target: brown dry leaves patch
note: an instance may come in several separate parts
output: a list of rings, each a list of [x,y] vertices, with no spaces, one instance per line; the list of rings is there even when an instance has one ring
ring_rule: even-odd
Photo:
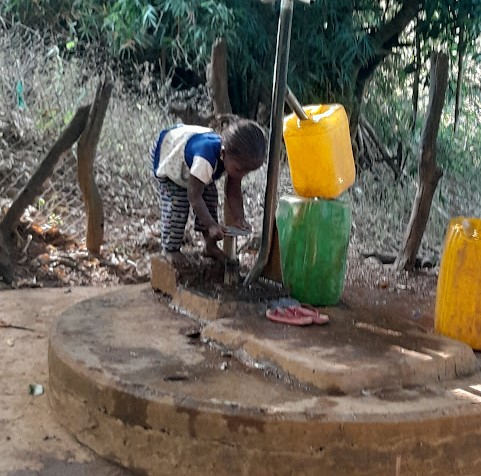
[[[16,237],[15,249],[13,255],[16,265],[15,273],[16,281],[13,286],[18,288],[31,287],[49,287],[82,286],[88,285],[105,287],[120,284],[133,284],[148,281],[149,277],[146,269],[142,268],[128,255],[122,255],[104,250],[100,256],[93,256],[89,253],[84,244],[78,241],[75,237],[64,234],[56,227],[46,225],[40,226],[33,223],[27,223],[23,222],[19,228]],[[8,286],[0,282],[4,288]]]

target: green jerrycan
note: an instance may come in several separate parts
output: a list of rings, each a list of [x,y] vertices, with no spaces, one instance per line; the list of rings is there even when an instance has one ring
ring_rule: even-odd
[[[279,236],[279,242],[283,283],[290,296],[302,302],[317,306],[336,305],[340,299],[344,286],[347,255],[351,226],[351,210],[348,193],[335,200],[327,200],[316,198],[304,198],[296,196],[283,196],[278,203],[276,218]]]

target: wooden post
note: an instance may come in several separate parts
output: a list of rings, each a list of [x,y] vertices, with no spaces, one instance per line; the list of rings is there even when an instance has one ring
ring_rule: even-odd
[[[87,125],[79,140],[77,153],[78,163],[78,177],[80,186],[86,207],[87,219],[87,248],[90,253],[98,255],[103,242],[104,230],[103,204],[94,177],[94,163],[96,151],[113,86],[110,82],[102,82],[97,89],[94,103],[91,107]]]
[[[212,92],[214,112],[215,115],[222,114],[232,114],[232,108],[230,103],[228,91],[227,56],[227,46],[225,40],[222,38],[217,38],[212,46],[211,57],[211,63],[209,69],[209,75],[208,82]]]
[[[231,114],[232,110],[228,94],[227,67],[227,46],[224,38],[217,38],[213,45],[211,55],[211,63],[209,67],[209,71],[208,80],[213,99],[214,115],[225,114]],[[238,279],[238,269],[231,262],[226,266],[224,280],[225,284],[234,284]],[[236,241],[231,237],[224,237],[223,251],[229,257],[237,255],[235,249]],[[224,222],[227,226],[233,224],[232,214],[227,199],[224,199]],[[228,178],[225,179],[224,195],[226,198],[227,184]]]
[[[442,111],[444,104],[448,78],[448,56],[443,53],[433,53],[431,57],[431,68],[430,75],[431,79],[427,117],[422,134],[422,138],[419,153],[419,177],[418,186],[411,215],[403,243],[395,264],[396,270],[413,270],[416,258],[429,216],[433,196],[440,178],[443,173],[436,163],[436,143]]]

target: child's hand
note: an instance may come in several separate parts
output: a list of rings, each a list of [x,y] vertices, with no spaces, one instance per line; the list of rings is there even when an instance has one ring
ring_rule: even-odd
[[[224,237],[224,228],[220,225],[217,223],[208,227],[208,233],[210,238],[215,240],[218,241],[223,239]]]

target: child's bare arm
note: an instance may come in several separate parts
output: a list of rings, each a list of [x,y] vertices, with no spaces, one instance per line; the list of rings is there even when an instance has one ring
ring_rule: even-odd
[[[227,180],[226,189],[226,198],[228,202],[230,209],[232,217],[234,221],[233,225],[243,228],[247,226],[244,215],[243,198],[242,194],[241,181],[240,179],[236,179],[229,176],[225,179]]]
[[[205,225],[211,238],[217,239],[219,240],[223,238],[223,232],[222,228],[214,219],[210,213],[202,196],[205,186],[203,182],[191,175],[189,178],[188,189],[188,199],[197,217],[201,223]]]

